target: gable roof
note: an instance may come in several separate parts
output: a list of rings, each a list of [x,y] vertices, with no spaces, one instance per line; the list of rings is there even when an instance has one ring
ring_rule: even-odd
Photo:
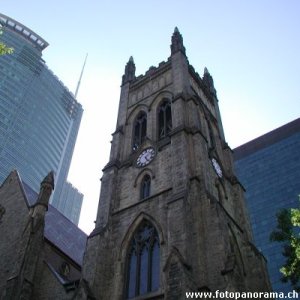
[[[84,253],[87,239],[87,235],[82,231],[78,227],[51,205],[49,205],[45,220],[45,230],[44,235],[46,239],[47,239],[57,247],[79,265],[82,266],[83,258]]]
[[[84,252],[86,244],[87,239],[87,235],[74,224],[54,207],[49,203],[45,219],[45,223],[44,236],[47,240],[59,249],[66,255],[70,258],[80,266],[82,265]],[[36,202],[38,197],[38,193],[36,192],[27,184],[21,179],[21,182],[28,206],[33,206]]]

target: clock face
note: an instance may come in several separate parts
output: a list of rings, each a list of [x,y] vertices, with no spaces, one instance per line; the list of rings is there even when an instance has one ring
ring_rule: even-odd
[[[155,155],[155,150],[151,147],[142,151],[137,160],[137,166],[142,167],[143,167],[149,164],[153,159]]]
[[[214,157],[212,160],[211,160],[215,171],[220,178],[223,176],[222,170],[221,167],[218,162]]]

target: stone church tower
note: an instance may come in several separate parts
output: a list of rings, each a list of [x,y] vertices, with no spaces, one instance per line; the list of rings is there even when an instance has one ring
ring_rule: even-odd
[[[232,152],[225,141],[218,105],[218,100],[212,77],[206,68],[201,78],[188,61],[180,32],[176,27],[172,37],[171,55],[167,61],[160,63],[158,67],[152,67],[142,76],[136,77],[133,57],[129,59],[123,76],[116,130],[113,137],[109,161],[103,170],[102,185],[95,229],[89,237],[83,267],[83,274],[77,299],[185,299],[186,292],[207,291],[270,291],[264,259],[252,243],[252,237],[243,196],[244,191],[233,171]]]

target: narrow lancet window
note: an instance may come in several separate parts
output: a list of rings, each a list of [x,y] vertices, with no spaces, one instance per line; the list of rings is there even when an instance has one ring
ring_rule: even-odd
[[[149,222],[144,221],[135,233],[130,244],[129,254],[127,260],[127,278],[126,293],[127,299],[129,299],[155,291],[159,289],[160,267],[160,253],[159,238],[156,230]]]
[[[160,139],[165,137],[171,132],[172,128],[172,119],[171,108],[171,104],[169,100],[164,100],[162,104],[159,106],[158,113],[158,135]]]
[[[140,198],[141,200],[146,198],[150,196],[151,179],[149,175],[148,174],[144,176],[141,183],[141,187]]]
[[[137,117],[134,123],[133,136],[133,149],[135,152],[144,141],[145,141],[147,132],[147,116],[145,112],[141,112]]]

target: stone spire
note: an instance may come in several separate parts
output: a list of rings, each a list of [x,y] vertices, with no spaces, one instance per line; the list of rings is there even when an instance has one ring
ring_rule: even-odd
[[[172,36],[171,51],[171,55],[172,55],[180,51],[181,52],[185,55],[186,54],[184,45],[183,44],[183,40],[182,36],[179,31],[177,27],[175,27],[174,32]]]
[[[129,60],[125,67],[125,72],[122,78],[122,84],[124,84],[133,80],[134,78],[135,80],[135,71],[136,69],[133,58],[134,57],[130,56]]]
[[[52,171],[50,171],[46,176],[41,183],[41,187],[40,190],[43,190],[41,189],[48,187],[46,188],[51,188],[51,190],[54,190],[54,172]]]
[[[38,197],[37,204],[41,204],[49,206],[48,205],[49,201],[52,191],[53,189],[54,191],[54,173],[52,170],[43,180],[41,183],[40,188],[40,192]]]

